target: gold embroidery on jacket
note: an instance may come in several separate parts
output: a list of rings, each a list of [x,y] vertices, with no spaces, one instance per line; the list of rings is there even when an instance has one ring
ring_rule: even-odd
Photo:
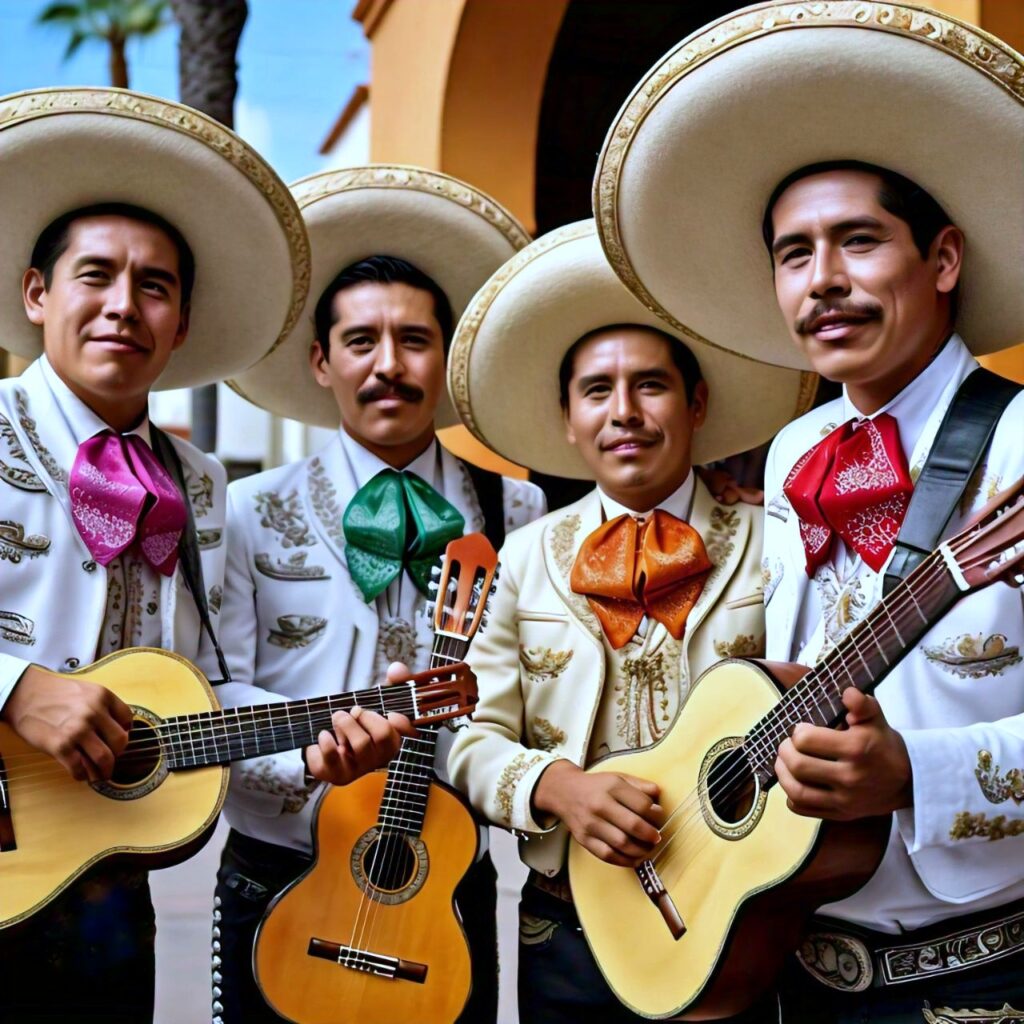
[[[957,840],[967,839],[975,837],[986,838],[991,841],[1024,834],[1024,820],[1020,819],[1007,820],[1007,815],[998,815],[990,819],[985,813],[972,814],[968,812],[960,812],[956,816],[949,833],[950,838]]]
[[[22,466],[11,465],[0,459],[0,477],[16,488],[30,492],[46,492],[46,485],[31,468],[28,462],[23,448],[10,422],[4,417],[0,415],[0,436],[6,443],[9,457],[26,465]]]
[[[959,677],[979,679],[991,675],[999,675],[1006,669],[1021,662],[1022,657],[1018,646],[1007,646],[1007,637],[1002,634],[993,634],[983,639],[984,633],[962,635],[947,639],[940,644],[922,648],[926,658],[938,664],[947,671]]]
[[[342,511],[336,499],[336,488],[327,476],[326,469],[318,457],[311,461],[308,479],[310,492],[310,498],[313,509],[325,531],[340,549],[344,549],[345,543],[344,531],[342,525]]]
[[[538,716],[532,720],[532,745],[536,748],[548,752],[565,743],[567,737],[565,732],[546,719]]]
[[[525,752],[519,752],[506,766],[499,777],[496,794],[497,804],[503,820],[507,825],[511,825],[512,821],[515,789],[519,783],[531,768],[544,759],[542,755],[538,754],[530,755]]]
[[[539,683],[555,679],[564,671],[571,661],[574,654],[573,650],[558,651],[543,646],[529,647],[519,644],[519,659],[530,680],[535,683]]]
[[[992,766],[993,756],[988,750],[980,750],[978,754],[978,766],[975,773],[983,793],[988,801],[994,804],[999,804],[1011,799],[1018,805],[1024,802],[1024,770],[1017,768],[1007,771],[1005,775],[1000,775],[1000,766]]]
[[[983,1024],[1024,1024],[1024,1010],[1015,1009],[1005,1002],[1003,1007],[998,1009],[954,1009],[947,1007],[937,1007],[933,1009],[927,1006],[922,1009],[924,1024]]]
[[[317,616],[298,614],[291,614],[277,617],[278,629],[269,629],[268,643],[287,649],[299,649],[307,646],[322,635],[327,625],[327,620]]]
[[[838,643],[862,616],[866,601],[862,588],[862,580],[853,575],[853,570],[845,577],[841,576],[830,562],[819,567],[813,579],[819,590],[826,643],[825,649]]]
[[[254,557],[255,566],[258,572],[269,578],[284,581],[323,580],[330,579],[323,566],[305,564],[308,555],[308,551],[297,551],[285,560],[280,559],[272,560],[270,553],[257,553]]]
[[[731,641],[714,640],[714,649],[717,656],[721,658],[744,657],[754,657],[763,655],[765,650],[765,637],[763,633],[759,638],[752,635],[738,635]]]
[[[297,491],[293,490],[283,497],[277,491],[266,491],[257,493],[254,497],[256,511],[263,527],[273,530],[281,536],[281,543],[284,548],[308,546],[316,545],[316,539],[311,532],[303,514],[302,503]]]
[[[0,520],[0,561],[9,561],[16,564],[21,562],[24,557],[32,559],[48,553],[51,546],[50,539],[42,535],[26,534],[24,525],[11,520]]]
[[[195,517],[200,518],[206,515],[211,511],[213,504],[213,492],[214,486],[212,478],[205,473],[198,477],[189,469],[186,473],[186,489]]]
[[[274,757],[265,757],[243,762],[241,769],[241,783],[243,788],[256,792],[260,792],[283,797],[283,810],[288,813],[299,813],[308,801],[313,790],[304,786],[298,788],[288,784],[280,778],[275,769]]]
[[[67,471],[58,465],[52,455],[43,443],[38,434],[36,421],[29,415],[27,394],[19,388],[16,392],[16,401],[19,417],[19,421],[39,459],[49,474],[55,481],[66,484],[68,479]]]
[[[223,588],[219,585],[214,585],[209,589],[208,600],[208,605],[209,609],[212,614],[219,614],[222,606],[223,596]]]
[[[635,657],[625,657],[621,664],[621,679],[616,681],[616,730],[628,749],[636,749],[659,740],[665,733],[673,720],[671,692],[676,695],[680,689],[680,644],[667,634],[665,640],[655,652],[648,652]]]
[[[25,616],[18,613],[0,610],[0,638],[15,643],[27,646],[35,645],[36,639],[33,635],[35,625],[34,621]]]
[[[988,474],[987,465],[983,464],[977,468],[968,483],[961,498],[959,505],[959,511],[962,516],[974,506],[980,496],[983,496],[983,502],[989,501],[1001,490],[1002,476],[997,474]]]

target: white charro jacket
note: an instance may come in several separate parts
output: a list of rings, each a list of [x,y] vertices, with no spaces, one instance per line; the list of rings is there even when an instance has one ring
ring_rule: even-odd
[[[584,598],[570,591],[569,578],[581,542],[602,523],[603,511],[597,489],[574,504],[550,514],[509,536],[501,554],[502,572],[486,631],[475,640],[468,658],[478,678],[480,700],[469,727],[457,733],[448,761],[452,780],[491,822],[519,833],[521,858],[531,867],[554,876],[564,863],[568,832],[562,825],[546,830],[531,814],[531,792],[544,769],[557,759],[585,765],[606,676],[606,653],[599,624]],[[764,627],[760,589],[761,509],[743,505],[728,507],[717,504],[699,478],[695,486],[690,523],[702,536],[714,567],[689,617],[681,647],[680,686],[690,688],[703,671],[726,656],[763,653]]]

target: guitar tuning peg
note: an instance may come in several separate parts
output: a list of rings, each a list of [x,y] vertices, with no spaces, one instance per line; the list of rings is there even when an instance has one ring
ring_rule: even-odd
[[[497,583],[492,583],[488,593],[492,596],[496,593],[497,587]]]
[[[439,579],[441,574],[442,569],[441,565],[435,565],[431,567],[430,573],[432,577]]]
[[[428,591],[432,594],[436,594],[438,587],[438,581],[432,580],[428,582]]]

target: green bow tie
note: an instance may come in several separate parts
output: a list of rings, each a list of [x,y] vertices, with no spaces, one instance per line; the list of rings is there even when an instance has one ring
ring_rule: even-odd
[[[404,568],[420,591],[427,595],[431,569],[450,541],[463,535],[465,519],[445,498],[415,474],[388,469],[380,472],[357,492],[346,509],[343,520],[348,568],[351,575],[368,603],[385,590]]]

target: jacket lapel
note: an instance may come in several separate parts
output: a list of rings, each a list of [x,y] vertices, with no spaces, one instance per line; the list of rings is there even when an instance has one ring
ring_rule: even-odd
[[[726,506],[716,503],[704,483],[696,476],[690,524],[701,535],[713,566],[702,591],[687,620],[685,637],[691,637],[717,601],[742,560],[750,531],[750,518],[754,510],[744,505]]]
[[[602,523],[602,510],[599,494],[596,489],[577,502],[563,509],[544,530],[543,543],[545,564],[550,582],[570,614],[591,638],[603,646],[602,630],[599,623],[584,597],[573,592],[570,585],[570,577],[577,554],[584,539]]]

